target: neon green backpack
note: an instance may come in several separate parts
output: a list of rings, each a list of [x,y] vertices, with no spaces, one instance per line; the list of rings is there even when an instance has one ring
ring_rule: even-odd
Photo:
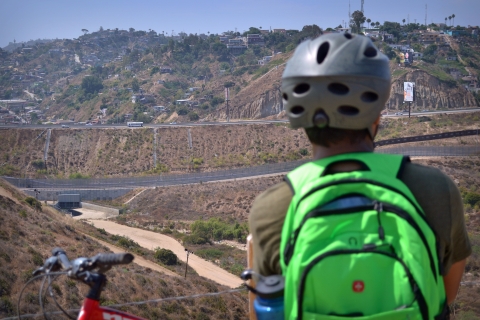
[[[289,173],[286,179],[294,193],[283,227],[280,251],[282,270],[285,277],[285,319],[333,320],[344,319],[380,320],[405,319],[442,319],[448,315],[441,263],[438,258],[435,235],[425,219],[425,214],[406,185],[398,177],[408,157],[367,153],[350,153],[327,158],[305,164]],[[341,161],[355,161],[362,167],[358,171],[329,174],[330,165]]]

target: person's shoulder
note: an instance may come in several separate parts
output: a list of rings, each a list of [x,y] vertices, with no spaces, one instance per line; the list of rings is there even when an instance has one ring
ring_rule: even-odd
[[[441,181],[444,183],[441,185],[445,186],[445,183],[449,185],[455,185],[451,178],[444,173],[440,169],[430,166],[423,165],[417,163],[407,162],[405,165],[404,170],[402,174],[402,180],[407,180],[404,182],[423,182],[427,183],[433,187],[435,187],[434,183]]]
[[[283,181],[272,186],[257,196],[254,202],[253,206],[259,205],[266,204],[284,199],[288,199],[288,202],[290,202],[292,196],[292,192],[290,188],[287,183]]]
[[[257,196],[252,205],[250,216],[255,216],[262,215],[266,212],[281,211],[281,212],[286,211],[289,205],[292,198],[292,193],[287,183],[285,182],[281,182],[270,187],[266,190]]]

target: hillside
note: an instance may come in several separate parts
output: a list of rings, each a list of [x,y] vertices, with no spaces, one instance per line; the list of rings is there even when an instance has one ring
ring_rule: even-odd
[[[148,122],[184,122],[204,120],[251,119],[278,117],[284,118],[280,87],[280,80],[284,65],[291,55],[296,45],[305,39],[318,36],[324,31],[314,25],[298,30],[288,30],[284,33],[267,33],[261,35],[261,45],[245,45],[248,35],[260,31],[254,27],[244,34],[234,33],[222,35],[186,35],[166,36],[152,30],[148,32],[137,30],[101,30],[83,35],[77,39],[56,40],[0,52],[0,99],[26,99],[26,106],[12,111],[11,121],[23,121],[40,123],[60,121],[122,123],[130,120]],[[437,31],[435,43],[422,41],[424,34],[434,33],[414,24],[394,30],[400,45],[374,37],[376,45],[391,58],[392,82],[392,95],[386,107],[390,110],[402,110],[407,107],[403,102],[403,81],[416,81],[417,101],[413,106],[414,110],[440,110],[475,107],[479,105],[480,98],[479,89],[480,54],[477,39],[468,35],[465,28],[463,35],[450,36]],[[398,63],[407,41],[410,49],[420,56],[410,64]],[[229,49],[229,40],[244,43],[239,53]],[[229,115],[225,103],[225,87],[229,87]],[[386,23],[379,30],[391,31],[391,24]]]
[[[0,179],[0,205],[2,213],[0,227],[0,317],[15,316],[16,302],[20,291],[27,280],[31,278],[32,271],[43,264],[44,259],[49,257],[51,249],[56,246],[64,248],[70,258],[82,256],[92,256],[100,252],[109,252],[108,248],[85,235],[102,236],[121,247],[126,242],[130,248],[126,249],[154,261],[153,252],[138,247],[126,238],[119,244],[106,234],[86,224],[77,222],[50,208],[39,203],[40,211],[36,211],[24,201],[27,197]],[[183,279],[184,263],[173,268],[181,277],[165,275],[134,264],[126,266],[114,268],[108,272],[109,282],[102,296],[104,304],[112,304],[220,291],[227,289],[198,276],[191,269],[187,280]],[[123,309],[149,319],[245,319],[247,312],[246,294],[235,293],[214,297],[208,297],[179,301],[124,307]],[[69,309],[78,308],[87,289],[82,285],[78,285],[61,277],[53,286],[57,299],[64,308]],[[38,281],[24,292],[20,309],[22,314],[39,312],[38,295]],[[46,302],[46,310],[58,310],[50,298]]]
[[[20,177],[48,177],[67,178],[154,175],[169,173],[202,172],[253,166],[268,163],[276,163],[309,158],[311,153],[308,141],[303,130],[291,130],[287,124],[257,124],[250,125],[176,127],[121,129],[52,129],[46,163],[43,159],[47,134],[44,130],[32,129],[5,129],[1,131],[2,139],[0,146],[0,175]],[[382,118],[377,140],[480,128],[480,112],[460,114],[435,115],[407,118]],[[158,167],[154,168],[154,151],[155,131],[157,141],[156,154]],[[468,138],[452,139],[453,143],[460,141],[475,143]],[[192,149],[189,145],[188,136],[190,131]],[[449,143],[447,139],[433,143]]]

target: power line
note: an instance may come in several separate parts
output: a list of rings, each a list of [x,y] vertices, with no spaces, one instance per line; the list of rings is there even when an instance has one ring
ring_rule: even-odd
[[[120,307],[125,306],[140,305],[150,303],[157,303],[162,302],[183,300],[211,296],[215,296],[224,294],[228,294],[247,290],[246,287],[239,288],[212,293],[198,294],[187,296],[170,297],[159,299],[155,299],[135,302],[123,303],[122,304],[106,305],[108,307]],[[15,320],[19,318],[23,319],[30,318],[39,317],[39,314],[27,314],[23,315],[13,317],[0,319],[3,320]],[[47,312],[46,315],[54,315],[65,314],[61,311],[57,311],[53,312]],[[66,312],[79,312],[81,309],[70,309]]]

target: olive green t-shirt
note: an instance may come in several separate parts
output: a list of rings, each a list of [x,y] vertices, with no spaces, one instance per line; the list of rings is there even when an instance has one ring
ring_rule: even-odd
[[[464,220],[463,204],[459,190],[451,179],[437,169],[407,162],[400,179],[408,186],[418,202],[425,212],[427,220],[438,237],[440,248],[439,253],[446,274],[453,263],[463,260],[471,254],[471,248]],[[254,270],[262,275],[281,274],[281,269],[279,251],[283,223],[292,197],[292,192],[286,182],[282,182],[271,187],[257,197],[253,204],[249,218],[249,227],[253,238]]]

